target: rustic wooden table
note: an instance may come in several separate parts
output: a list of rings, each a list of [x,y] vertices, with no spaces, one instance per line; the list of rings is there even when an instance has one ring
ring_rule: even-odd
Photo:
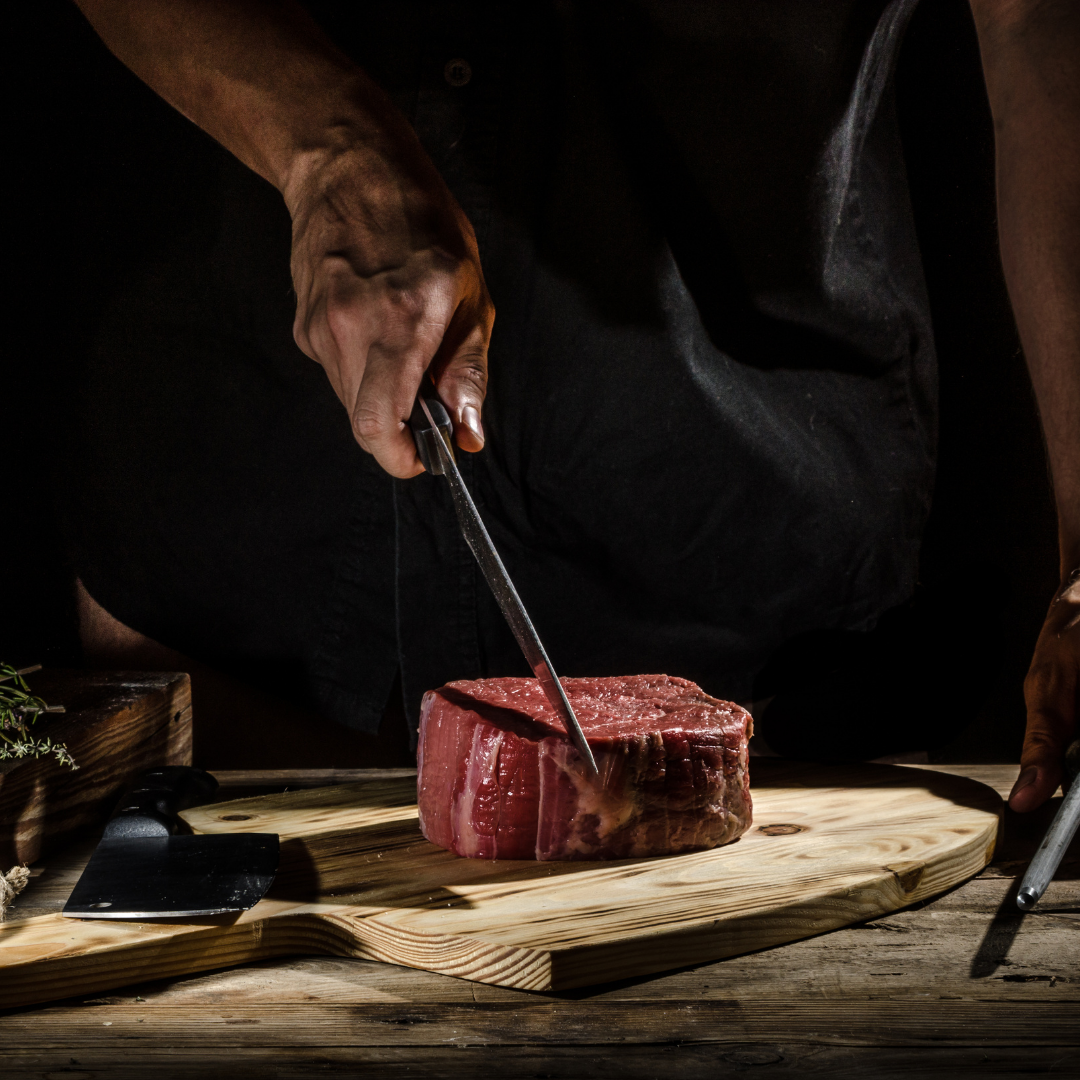
[[[750,1074],[757,1078],[827,1075],[833,1078],[1080,1077],[1080,845],[1076,844],[1037,910],[1022,916],[1013,903],[1018,879],[1053,810],[1024,819],[1010,815],[995,861],[975,879],[931,902],[868,923],[749,955],[657,976],[559,994],[514,991],[366,961],[311,957],[264,962],[194,977],[131,986],[111,994],[0,1014],[0,1077],[143,1080],[196,1076],[243,1080],[365,1075],[463,1078],[472,1076],[691,1080]],[[59,909],[94,844],[90,839],[44,865],[11,914],[17,918]],[[359,772],[297,771],[286,773],[218,773],[228,798],[354,778]],[[1015,766],[941,766],[1008,792]]]

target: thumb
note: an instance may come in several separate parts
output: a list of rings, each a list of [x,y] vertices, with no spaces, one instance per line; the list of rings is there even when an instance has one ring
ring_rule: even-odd
[[[481,417],[487,385],[489,326],[475,324],[462,336],[454,335],[452,324],[444,340],[444,348],[451,346],[445,361],[437,357],[433,369],[436,391],[448,410],[454,426],[455,441],[462,450],[476,452],[483,448],[485,440]]]
[[[1066,584],[1051,603],[1024,686],[1028,718],[1021,760],[1022,771],[1009,798],[1009,805],[1014,811],[1025,812],[1035,809],[1053,795],[1063,774],[1063,761],[1067,745],[1075,736],[1080,713],[1080,595],[1073,599],[1072,591],[1076,586]]]
[[[1064,713],[1069,688],[1061,686],[1061,672],[1037,660],[1029,673],[1025,688],[1028,704],[1028,721],[1021,758],[1021,771],[1009,797],[1009,806],[1016,812],[1025,813],[1037,808],[1053,795],[1063,775],[1063,759],[1069,732],[1073,725],[1073,717]]]
[[[1035,809],[1052,796],[1058,785],[1061,769],[1051,761],[1045,761],[1041,764],[1030,764],[1023,767],[1009,796],[1008,803],[1014,812],[1025,813]]]

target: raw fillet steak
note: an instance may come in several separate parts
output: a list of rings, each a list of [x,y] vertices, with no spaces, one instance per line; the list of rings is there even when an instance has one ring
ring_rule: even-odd
[[[597,761],[599,777],[590,776],[536,679],[508,678],[453,682],[424,696],[420,723],[418,757],[418,799],[421,830],[428,840],[463,857],[556,860],[648,857],[714,847],[735,840],[751,823],[747,746],[752,718],[741,707],[712,698],[688,680],[661,675],[642,676],[562,679],[563,685]]]

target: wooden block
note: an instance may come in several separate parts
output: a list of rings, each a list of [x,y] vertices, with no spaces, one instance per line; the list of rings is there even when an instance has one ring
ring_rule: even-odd
[[[123,786],[136,774],[153,766],[191,764],[191,709],[189,676],[180,673],[42,671],[27,677],[31,690],[51,704],[64,705],[66,713],[41,719],[33,728],[34,734],[66,743],[79,768],[74,771],[51,758],[0,762],[0,870],[31,861],[70,842],[77,831],[107,818]]]
[[[414,779],[408,776],[234,801],[183,813],[196,832],[276,831],[293,855],[292,872],[271,896],[240,916],[186,923],[78,921],[48,914],[0,925],[0,1008],[277,956],[320,953],[377,960],[529,991],[562,989],[632,977],[766,948],[866,920],[927,899],[979,872],[994,854],[1002,799],[985,785],[959,777],[885,765],[816,766],[764,760],[753,764],[754,827],[737,842],[718,849],[655,859],[561,863],[461,859],[426,842],[418,831]],[[302,855],[308,859],[309,885],[349,881],[348,891],[334,896],[303,896]]]

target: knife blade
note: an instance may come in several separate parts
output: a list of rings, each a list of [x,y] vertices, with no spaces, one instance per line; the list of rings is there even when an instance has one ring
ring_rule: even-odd
[[[550,703],[565,726],[568,735],[592,775],[598,772],[594,757],[563,687],[555,672],[547,653],[469,493],[456,462],[452,446],[452,424],[444,406],[437,397],[419,394],[409,421],[421,460],[429,474],[444,476],[448,481],[455,511],[463,536],[474,555],[488,584],[528,663]]]
[[[65,917],[85,919],[136,919],[187,918],[245,911],[262,899],[273,880],[278,867],[279,845],[277,834],[195,835],[177,834],[182,824],[177,811],[212,799],[218,788],[217,780],[201,769],[172,766],[148,771],[124,794],[62,912]]]

